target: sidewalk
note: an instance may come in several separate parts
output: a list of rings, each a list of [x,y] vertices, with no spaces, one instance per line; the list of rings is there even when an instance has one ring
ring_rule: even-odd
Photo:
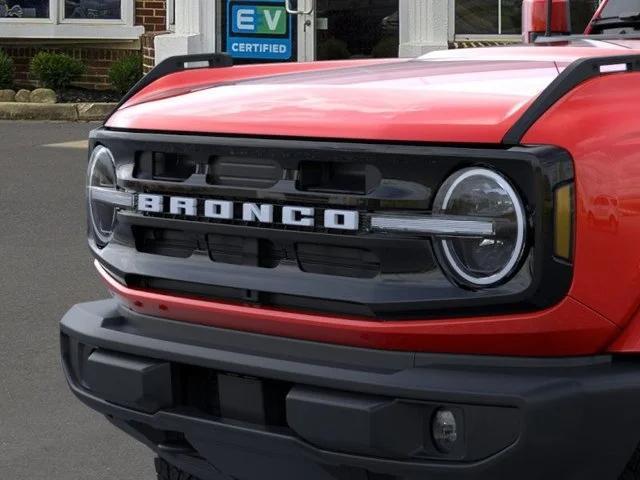
[[[0,102],[0,120],[34,120],[57,121],[103,121],[115,107],[116,103],[56,103],[52,104],[40,103]]]

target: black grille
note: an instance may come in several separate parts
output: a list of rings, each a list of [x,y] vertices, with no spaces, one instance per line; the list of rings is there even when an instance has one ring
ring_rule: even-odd
[[[92,145],[103,144],[112,150],[118,169],[120,187],[133,192],[232,201],[236,206],[248,203],[275,205],[274,224],[247,223],[240,220],[222,221],[164,213],[153,215],[120,210],[113,241],[103,249],[92,243],[95,254],[108,269],[130,286],[214,299],[381,318],[421,318],[484,314],[508,311],[527,311],[550,307],[566,296],[572,277],[572,266],[553,258],[553,192],[555,187],[573,179],[573,162],[567,152],[551,147],[465,147],[296,140],[288,139],[133,133],[100,129],[92,133]],[[364,219],[371,213],[429,214],[435,194],[448,176],[460,169],[479,165],[499,171],[517,187],[529,214],[531,248],[517,274],[506,283],[489,289],[472,290],[456,284],[439,266],[430,238],[397,233],[370,233],[364,221],[358,231],[326,230],[321,217],[326,209],[358,211]],[[311,206],[318,216],[315,228],[292,227],[278,223],[278,209],[284,206]]]
[[[211,260],[215,262],[238,265],[253,266],[264,268],[274,268],[279,265],[282,260],[286,259],[287,252],[285,248],[279,247],[269,240],[256,238],[248,238],[239,236],[208,234],[206,238],[208,249],[208,253]]]
[[[283,177],[283,169],[276,162],[261,158],[246,158],[230,156],[222,156],[211,159],[208,166],[207,183],[213,185],[240,187],[262,189],[271,187],[277,183]]]
[[[178,258],[189,258],[198,248],[198,242],[196,236],[183,231],[179,231],[167,229],[153,229],[133,227],[136,248],[139,252]]]
[[[328,246],[313,244],[296,244],[296,251],[298,263],[302,271],[306,272],[358,278],[373,278],[381,272],[381,261],[372,251],[360,248]],[[416,270],[426,270],[427,266],[416,265]]]
[[[383,244],[375,245],[368,249],[352,245],[334,245],[320,242],[297,241],[295,232],[291,232],[290,239],[278,238],[274,239],[233,235],[211,234],[134,226],[132,230],[138,252],[177,258],[187,258],[195,254],[207,255],[211,261],[218,263],[265,268],[275,268],[285,263],[307,273],[356,278],[373,278],[383,272],[389,274],[426,272],[433,269],[435,265],[428,242],[417,242],[400,250]]]
[[[163,152],[145,151],[143,152],[138,152],[136,162],[134,168],[134,177],[147,180],[156,180],[172,182],[183,182],[187,180],[196,173],[197,165],[193,157],[173,152]]]
[[[302,162],[299,167],[299,173],[296,186],[299,190],[306,191],[338,194],[342,193],[362,195],[366,195],[379,187],[382,179],[378,168],[368,164],[354,164],[330,162]]]

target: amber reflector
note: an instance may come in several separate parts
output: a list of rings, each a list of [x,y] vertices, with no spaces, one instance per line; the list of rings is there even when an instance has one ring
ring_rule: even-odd
[[[573,184],[568,184],[557,189],[555,193],[555,232],[554,251],[556,256],[566,260],[572,260],[573,250],[573,190],[574,192]]]

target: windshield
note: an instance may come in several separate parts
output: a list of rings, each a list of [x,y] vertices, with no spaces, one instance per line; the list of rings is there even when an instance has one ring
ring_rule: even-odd
[[[610,18],[616,18],[622,15],[640,12],[640,0],[609,0],[602,12],[600,16],[601,19]]]
[[[592,34],[626,34],[637,33],[640,29],[640,0],[609,0],[598,17],[592,23]]]

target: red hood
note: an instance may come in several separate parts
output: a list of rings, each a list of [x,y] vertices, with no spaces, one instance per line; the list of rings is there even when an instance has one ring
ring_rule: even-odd
[[[559,69],[579,57],[621,54],[624,47],[615,45],[599,48],[590,47],[517,47],[438,52],[415,60],[360,61],[250,66],[190,71],[174,74],[157,81],[134,97],[108,121],[107,127],[127,129],[204,133],[439,142],[498,143],[530,103],[558,74]]]

